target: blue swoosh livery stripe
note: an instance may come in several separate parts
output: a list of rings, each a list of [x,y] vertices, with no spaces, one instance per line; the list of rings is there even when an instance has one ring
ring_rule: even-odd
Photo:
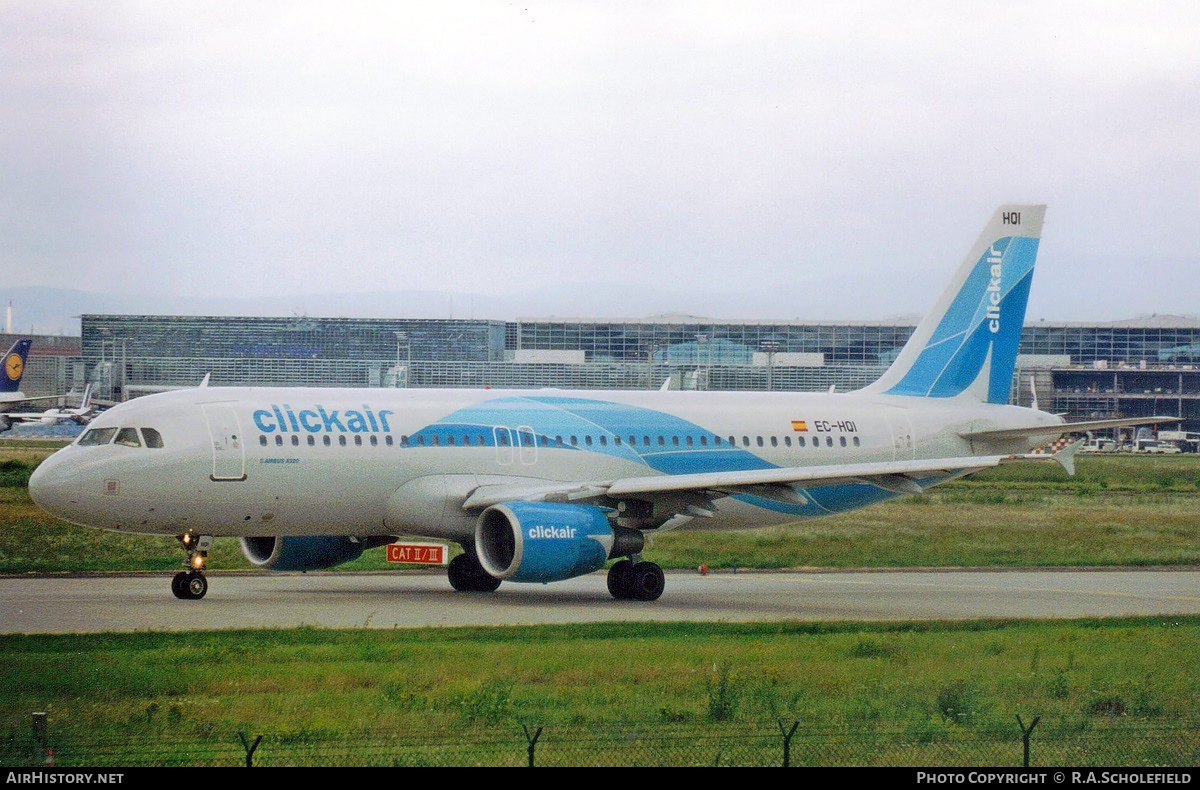
[[[539,447],[598,453],[641,463],[664,474],[680,474],[779,468],[742,448],[728,445],[728,437],[721,437],[722,445],[716,446],[717,435],[691,422],[663,412],[607,401],[557,396],[501,397],[457,410],[411,436],[410,443],[421,437],[430,445],[434,437],[444,446],[448,437],[472,437],[470,444],[496,445],[494,428],[516,433],[521,425],[533,430]],[[841,484],[801,490],[808,502],[803,505],[787,504],[751,495],[735,495],[739,501],[772,511],[814,518],[893,498],[898,495],[867,484]],[[673,447],[674,436],[683,444],[690,435],[694,445]],[[708,447],[697,445],[700,436],[706,437]],[[584,445],[584,436],[594,437],[591,446]],[[664,435],[667,446],[658,446],[658,437]],[[578,437],[578,445],[570,445],[570,436]],[[636,438],[636,447],[627,442],[630,437]],[[565,439],[561,446],[555,440],[558,435]],[[652,443],[648,448],[643,442],[647,436]]]

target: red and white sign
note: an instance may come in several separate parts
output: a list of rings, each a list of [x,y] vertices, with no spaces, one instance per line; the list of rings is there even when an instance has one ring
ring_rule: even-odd
[[[439,565],[447,565],[448,557],[448,548],[445,544],[425,543],[395,543],[386,545],[388,562]]]

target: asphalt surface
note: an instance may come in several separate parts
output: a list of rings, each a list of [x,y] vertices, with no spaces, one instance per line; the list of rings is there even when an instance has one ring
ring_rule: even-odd
[[[0,578],[0,633],[202,630],[310,626],[329,628],[389,628],[550,624],[611,621],[865,621],[1003,618],[1062,618],[1146,615],[1200,614],[1200,570],[1069,571],[1051,570],[887,572],[667,573],[667,590],[657,602],[616,601],[610,597],[602,572],[550,585],[504,584],[493,594],[455,593],[442,573],[298,574],[209,575],[209,594],[201,601],[180,601],[171,595],[168,575]]]

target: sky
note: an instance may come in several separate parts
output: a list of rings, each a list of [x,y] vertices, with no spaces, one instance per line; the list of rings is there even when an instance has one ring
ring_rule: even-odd
[[[875,319],[924,312],[997,206],[1011,201],[1049,204],[1028,317],[1052,320],[1112,320],[1150,314],[1200,314],[1200,5],[1193,2],[517,2],[72,2],[0,0],[0,269],[6,287],[53,286],[161,300],[183,297],[290,298],[308,294],[472,293],[495,314],[624,316],[685,312],[727,318]]]

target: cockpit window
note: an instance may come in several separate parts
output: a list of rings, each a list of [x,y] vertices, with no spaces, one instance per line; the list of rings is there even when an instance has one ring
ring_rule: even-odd
[[[85,432],[77,443],[82,446],[103,445],[109,443],[117,432],[117,428],[93,428]]]
[[[161,435],[156,429],[150,428],[142,428],[141,431],[146,448],[157,449],[165,447]]]
[[[133,447],[140,447],[141,445],[136,429],[132,428],[120,428],[113,443]]]

